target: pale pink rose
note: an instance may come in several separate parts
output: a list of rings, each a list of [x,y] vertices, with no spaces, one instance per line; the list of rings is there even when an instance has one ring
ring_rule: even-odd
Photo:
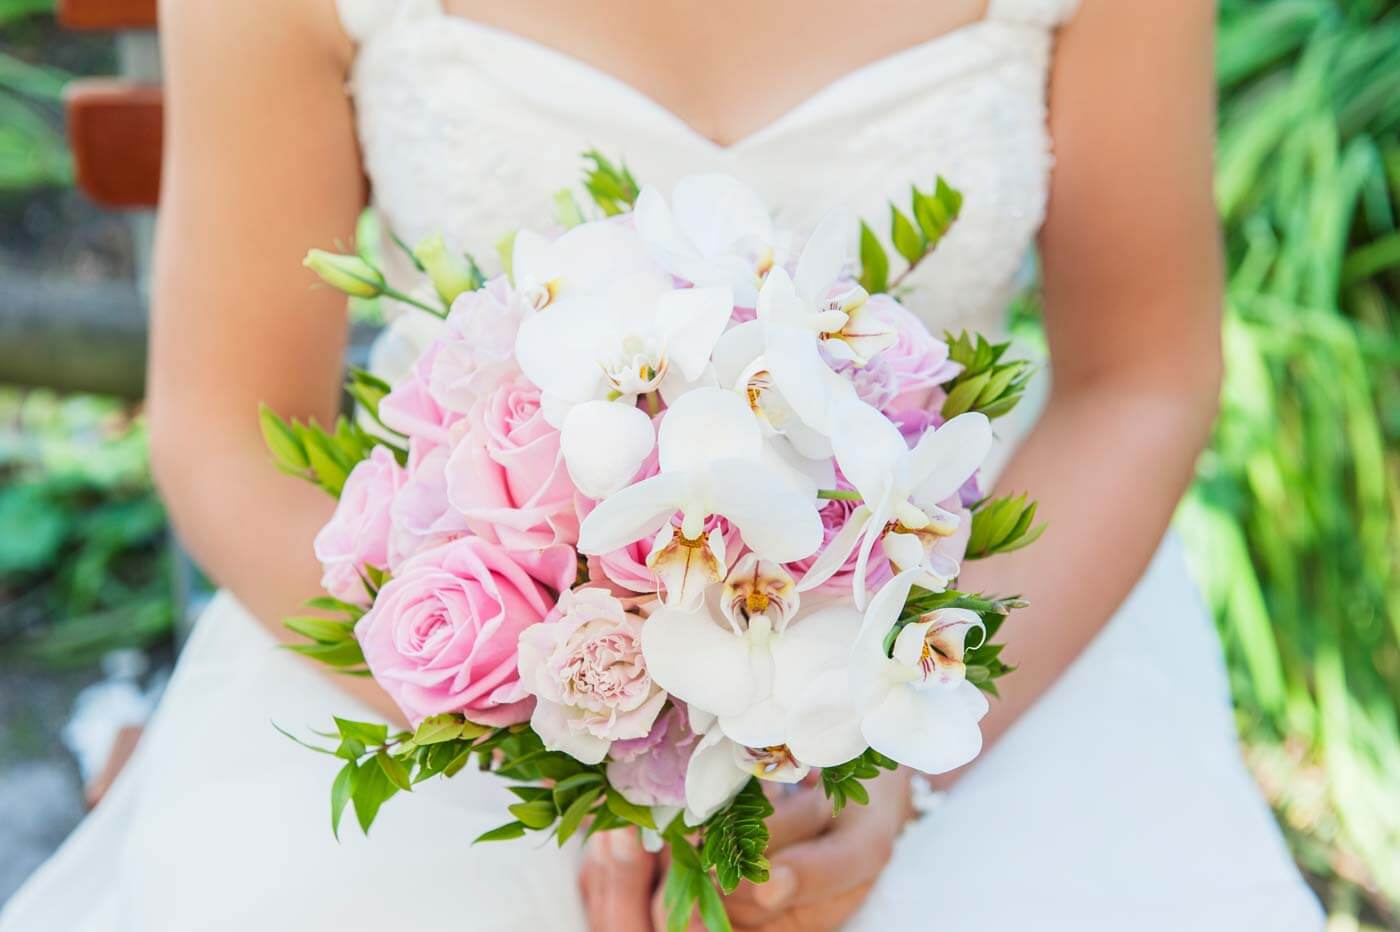
[[[450,427],[461,419],[461,415],[440,405],[429,390],[428,377],[443,344],[436,341],[428,347],[413,366],[409,376],[398,384],[379,402],[379,417],[386,426],[427,448],[449,444]]]
[[[389,569],[395,573],[402,563],[416,554],[467,534],[469,529],[464,517],[450,505],[446,472],[450,447],[416,439],[410,441],[408,474],[397,493],[390,508],[391,531],[387,555]],[[462,429],[453,429],[447,435],[460,434]]]
[[[673,699],[672,705],[657,718],[646,738],[613,742],[606,774],[609,782],[627,801],[640,806],[685,807],[685,777],[693,750],[700,737],[690,729],[686,707]]]
[[[602,762],[613,741],[646,737],[668,696],[648,675],[640,646],[643,618],[625,611],[623,605],[607,591],[591,587],[562,593],[554,611],[546,622],[523,630],[519,645],[519,672],[523,689],[537,698],[530,724],[549,749],[563,751],[586,764]]]
[[[810,557],[786,565],[790,574],[799,581],[819,556],[846,525],[860,503],[846,500],[825,501],[819,512],[823,527],[823,542],[820,549]],[[855,548],[836,573],[813,590],[818,593],[849,596],[853,589],[859,548]],[[894,576],[881,544],[877,541],[872,549],[867,568],[867,587],[873,591]],[[835,487],[842,490],[852,490],[853,486],[838,471]]]
[[[322,585],[330,595],[347,602],[368,606],[370,599],[362,578],[366,565],[384,569],[389,565],[389,543],[391,530],[390,509],[398,491],[405,482],[407,474],[387,447],[375,446],[368,458],[356,464],[347,478],[331,520],[320,530],[314,541],[314,553],[323,566]]]
[[[540,408],[540,390],[522,376],[517,376],[479,399],[468,414],[466,433],[458,440],[446,465],[447,496],[450,503],[463,517],[472,532],[515,550],[578,541],[579,520],[575,506],[576,493],[560,454],[559,431],[545,420]]]
[[[504,276],[499,276],[478,290],[463,293],[453,303],[438,341],[438,349],[427,368],[426,381],[429,393],[442,408],[460,413],[467,413],[475,402],[502,382],[517,375],[519,371],[514,354],[515,338],[525,310]]]
[[[895,345],[883,351],[881,355],[893,371],[896,395],[884,408],[885,412],[913,409],[926,409],[934,405],[938,387],[956,376],[962,367],[948,359],[948,343],[932,334],[921,320],[888,295],[880,294],[869,298],[869,309],[894,329],[897,337]]]
[[[533,701],[520,689],[517,652],[520,632],[544,619],[553,607],[555,594],[573,583],[577,558],[570,548],[562,546],[525,554],[511,552],[478,538],[466,537],[421,553],[406,563],[380,591],[371,608],[354,629],[371,673],[413,725],[435,713],[462,713],[472,722],[493,725],[515,724],[529,719]]]

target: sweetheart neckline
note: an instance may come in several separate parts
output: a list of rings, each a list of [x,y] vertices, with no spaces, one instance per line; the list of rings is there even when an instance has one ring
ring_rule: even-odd
[[[416,22],[450,21],[458,28],[548,59],[618,93],[654,113],[681,135],[715,155],[733,156],[760,143],[853,83],[868,80],[873,75],[899,66],[914,58],[971,37],[1000,22],[991,13],[994,1],[982,16],[922,41],[867,62],[829,81],[758,127],[727,143],[720,142],[703,133],[678,113],[635,85],[580,57],[519,33],[467,17],[440,10],[437,16]]]

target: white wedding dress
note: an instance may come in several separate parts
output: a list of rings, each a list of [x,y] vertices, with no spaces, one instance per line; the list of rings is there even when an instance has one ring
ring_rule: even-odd
[[[801,229],[838,203],[871,220],[940,173],[967,194],[964,217],[916,276],[910,304],[934,327],[998,332],[1011,285],[1043,216],[1051,164],[1044,88],[1055,30],[1076,0],[993,0],[985,19],[857,70],[735,145],[717,146],[641,93],[575,59],[519,37],[445,14],[434,0],[339,0],[345,28],[359,46],[351,82],[365,162],[383,218],[409,242],[435,231],[486,260],[500,234],[518,225],[549,227],[551,193],[579,178],[581,151],[593,147],[625,159],[637,177],[666,189],[682,174],[718,169],[740,177],[776,206],[785,225]],[[225,593],[203,615],[137,754],[104,802],[5,908],[0,932],[200,932],[398,928],[433,930],[579,930],[585,927],[575,885],[577,850],[529,841],[470,847],[474,835],[505,820],[506,792],[488,775],[432,781],[386,805],[368,840],[348,821],[340,844],[331,838],[328,797],[336,762],[295,746],[271,727],[324,728],[333,714],[371,717],[311,667],[295,660]],[[1316,930],[1322,919],[1238,753],[1219,645],[1170,536],[1133,595],[1061,681],[960,781],[937,810],[908,829],[866,907],[848,927],[857,930]],[[1023,428],[1002,428],[1007,447]]]

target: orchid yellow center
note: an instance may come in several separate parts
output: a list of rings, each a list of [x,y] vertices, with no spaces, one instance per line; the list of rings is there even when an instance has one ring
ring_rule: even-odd
[[[635,335],[629,335],[623,339],[615,356],[601,363],[606,378],[620,395],[639,395],[654,391],[659,385],[667,370],[666,359],[659,346],[651,339]]]
[[[786,745],[774,745],[761,748],[746,749],[750,762],[750,772],[761,779],[771,778],[778,774],[798,768],[800,765]]]
[[[559,293],[561,282],[557,278],[531,288],[525,289],[522,293],[522,298],[527,306],[537,311],[543,310],[553,302]]]

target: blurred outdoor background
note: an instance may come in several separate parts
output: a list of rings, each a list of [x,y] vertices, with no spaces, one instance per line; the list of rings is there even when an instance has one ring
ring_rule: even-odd
[[[1229,249],[1229,283],[1224,335],[1228,366],[1220,422],[1177,520],[1223,637],[1250,767],[1276,810],[1296,857],[1329,908],[1333,929],[1400,928],[1400,364],[1400,3],[1383,0],[1222,0],[1217,61],[1220,101],[1217,195]],[[63,116],[64,87],[74,76],[139,72],[150,65],[150,37],[60,30],[47,0],[0,0],[0,903],[62,839],[83,813],[82,778],[102,766],[111,725],[139,718],[157,692],[199,585],[174,550],[148,474],[139,399],[143,340],[142,281],[149,215],[103,211],[75,190]],[[1188,805],[1197,788],[1185,786],[1164,806]],[[73,385],[96,386],[111,394],[74,393]]]

